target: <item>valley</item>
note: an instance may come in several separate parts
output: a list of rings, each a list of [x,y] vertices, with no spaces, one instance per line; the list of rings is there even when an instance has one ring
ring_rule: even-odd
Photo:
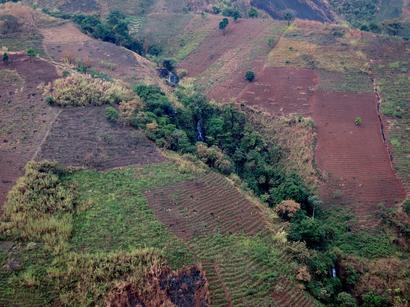
[[[410,44],[406,38],[407,9],[405,0],[397,17],[378,0],[378,14],[353,16],[343,1],[201,1],[70,1],[0,1],[0,45],[2,57],[0,73],[0,306],[407,306],[410,299],[409,205],[410,171],[409,153],[410,75]],[[386,25],[394,21],[402,25],[396,34],[389,33]],[[383,27],[377,32],[363,28],[378,20]],[[175,84],[163,75],[177,77]]]

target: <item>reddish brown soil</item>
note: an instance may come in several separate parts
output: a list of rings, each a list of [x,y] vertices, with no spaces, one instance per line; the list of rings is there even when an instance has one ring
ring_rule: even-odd
[[[312,96],[315,85],[317,82],[317,75],[313,70],[307,69],[299,69],[279,68],[267,67],[257,74],[256,80],[248,84],[242,91],[237,99],[238,102],[251,106],[256,106],[266,111],[276,114],[288,114],[292,113],[309,114],[310,105],[309,100]]]
[[[168,226],[170,230],[183,239],[191,239],[196,236],[207,235],[218,232],[225,234],[237,233],[256,234],[266,229],[266,223],[260,209],[251,203],[222,176],[211,173],[202,178],[194,181],[180,183],[163,188],[152,190],[146,193],[150,205],[161,222]]]
[[[11,60],[8,65],[0,64],[0,71],[5,69],[17,71],[23,81],[22,83],[3,80],[0,85],[1,89],[0,96],[0,206],[2,205],[9,190],[14,184],[17,178],[23,174],[23,169],[27,161],[31,160],[43,138],[46,134],[49,126],[54,120],[58,112],[44,103],[41,92],[38,88],[39,84],[47,83],[58,77],[54,66],[40,59],[29,60],[26,56],[11,55]]]
[[[252,42],[257,37],[263,34],[268,26],[272,24],[268,21],[260,19],[243,19],[233,23],[232,19],[225,33],[218,29],[218,23],[220,22],[221,18],[214,16],[209,16],[214,29],[200,45],[200,46],[178,65],[182,68],[187,69],[189,76],[193,77],[197,76],[209,68],[209,66],[215,63],[225,55],[237,48],[248,49],[252,47]]]
[[[91,66],[92,69],[105,73],[114,78],[117,78],[133,84],[139,81],[157,82],[157,73],[151,63],[147,60],[135,53],[122,47],[109,43],[94,39],[84,34],[74,25],[70,23],[66,23],[58,26],[44,28],[40,29],[43,38],[43,47],[47,55],[54,60],[62,62],[65,61],[74,64],[77,62],[83,62]]]
[[[155,145],[146,138],[143,133],[132,128],[110,123],[105,117],[105,107],[88,107],[86,108],[68,108],[63,110],[54,124],[39,153],[37,159],[41,160],[45,159],[57,161],[68,166],[90,167],[96,169],[103,170],[135,164],[155,163],[165,161],[164,157],[160,154]]]
[[[107,306],[117,307],[128,306],[192,306],[205,307],[210,305],[209,299],[208,284],[205,274],[200,267],[192,266],[180,270],[176,272],[172,272],[170,268],[166,267],[160,268],[152,268],[142,283],[144,288],[148,290],[141,294],[141,285],[136,286],[130,283],[126,283],[113,289],[109,294],[107,300]]]
[[[374,94],[342,93],[333,93],[317,92],[312,101],[312,114],[317,126],[318,140],[316,152],[316,159],[319,169],[324,173],[325,177],[321,190],[322,197],[329,203],[335,203],[340,202],[353,210],[359,221],[365,223],[369,215],[373,215],[377,208],[377,204],[382,203],[390,207],[395,203],[402,200],[405,196],[404,188],[393,172],[386,147],[382,138],[379,119],[377,115],[376,104],[376,98]],[[363,123],[360,127],[356,126],[354,121],[358,115],[363,119]]]

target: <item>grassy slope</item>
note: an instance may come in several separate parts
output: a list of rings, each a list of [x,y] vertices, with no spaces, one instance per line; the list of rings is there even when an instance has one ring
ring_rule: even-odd
[[[177,269],[189,264],[201,262],[207,263],[216,262],[221,270],[220,274],[224,284],[229,290],[233,301],[242,302],[270,302],[270,289],[272,282],[280,276],[287,275],[292,279],[293,265],[284,260],[282,252],[276,248],[270,236],[264,237],[240,235],[211,235],[184,242],[175,237],[167,228],[156,219],[145,198],[144,191],[180,181],[192,179],[200,175],[182,170],[175,163],[162,163],[143,167],[131,167],[104,172],[85,170],[74,171],[63,178],[64,185],[74,187],[77,194],[79,204],[73,219],[73,231],[68,247],[68,252],[76,254],[105,255],[112,252],[127,252],[144,247],[160,249],[168,264]],[[22,305],[40,306],[49,305],[58,295],[49,282],[38,282],[42,280],[48,280],[46,276],[57,269],[53,263],[58,258],[53,258],[40,243],[14,242],[13,249],[7,249],[4,241],[0,241],[0,283],[2,287],[0,294],[0,304],[11,305],[17,297]],[[16,259],[21,267],[6,271],[5,263],[10,263]],[[218,292],[212,292],[216,305],[223,302],[223,296],[218,296]],[[62,254],[56,263],[63,261],[70,254]],[[210,290],[214,289],[219,286],[213,283]]]
[[[88,208],[78,213],[75,217],[73,226],[74,230],[71,242],[73,251],[96,252],[106,252],[144,247],[152,247],[165,250],[169,261],[175,267],[180,267],[190,261],[190,255],[182,243],[168,232],[164,226],[156,219],[148,205],[143,192],[151,188],[161,186],[169,182],[176,182],[192,178],[192,175],[181,174],[177,170],[175,164],[166,163],[139,168],[129,168],[116,170],[105,173],[100,173],[93,171],[80,171],[67,178],[67,182],[78,186],[79,200]]]

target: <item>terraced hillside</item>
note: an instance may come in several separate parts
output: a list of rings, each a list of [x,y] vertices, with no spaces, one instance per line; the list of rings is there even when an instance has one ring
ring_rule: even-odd
[[[220,175],[211,173],[191,181],[168,185],[162,188],[150,190],[146,192],[149,203],[157,218],[172,232],[185,241],[193,253],[195,258],[201,263],[206,273],[209,283],[211,305],[216,306],[246,306],[250,304],[261,306],[273,303],[278,306],[295,306],[300,302],[304,302],[305,306],[314,306],[313,301],[288,280],[279,280],[278,276],[291,274],[291,268],[283,264],[289,261],[285,255],[276,248],[270,237],[277,227],[268,218],[266,209],[257,205],[251,200],[246,198],[229,182]]]
[[[207,84],[209,95],[216,100],[225,101],[236,99],[239,103],[258,108],[275,116],[288,115],[294,113],[313,118],[317,131],[316,163],[322,175],[321,194],[328,204],[337,203],[348,206],[353,209],[363,227],[374,224],[372,216],[378,203],[383,203],[390,208],[405,198],[406,192],[392,167],[389,155],[389,147],[386,143],[381,132],[382,124],[379,118],[377,96],[367,69],[369,60],[365,52],[366,43],[358,31],[350,31],[336,26],[298,21],[282,34],[267,56],[260,56],[249,65],[256,74],[256,81],[249,83],[244,80],[245,69],[230,80],[222,81],[214,87],[211,83]],[[194,71],[198,68],[197,80],[202,80],[201,61],[191,61],[187,71]],[[363,119],[363,125],[356,127],[355,120],[358,116]]]

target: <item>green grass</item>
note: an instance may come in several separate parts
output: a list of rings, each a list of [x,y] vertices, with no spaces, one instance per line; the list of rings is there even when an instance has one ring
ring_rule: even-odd
[[[354,219],[348,212],[342,209],[338,209],[336,210],[327,210],[324,214],[324,223],[331,225],[334,232],[334,239],[331,244],[331,247],[337,248],[347,255],[351,255],[371,259],[399,255],[400,251],[398,247],[391,242],[390,236],[382,229],[358,230],[348,231],[348,226]]]
[[[325,70],[319,70],[320,77],[320,81],[319,88],[323,90],[329,91],[352,92],[369,93],[373,92],[373,86],[370,78],[367,74],[358,72],[350,71],[343,73],[330,72]]]
[[[80,202],[87,204],[88,208],[75,215],[73,225],[74,232],[70,243],[73,251],[96,252],[105,252],[123,250],[129,250],[134,248],[152,247],[165,250],[170,264],[177,267],[190,261],[189,253],[181,241],[167,231],[166,227],[157,220],[149,206],[144,194],[146,190],[173,182],[190,179],[192,175],[180,174],[177,170],[175,164],[165,163],[141,168],[126,168],[103,173],[92,171],[79,171],[68,177],[66,182],[77,186]]]
[[[410,149],[410,132],[409,128],[410,124],[410,79],[405,71],[406,66],[400,62],[390,63],[389,70],[380,69],[380,73],[382,77],[379,81],[381,92],[383,98],[382,109],[383,114],[387,116],[390,122],[388,136],[393,149],[394,164],[399,174],[406,184],[410,185],[410,161],[409,157]]]

